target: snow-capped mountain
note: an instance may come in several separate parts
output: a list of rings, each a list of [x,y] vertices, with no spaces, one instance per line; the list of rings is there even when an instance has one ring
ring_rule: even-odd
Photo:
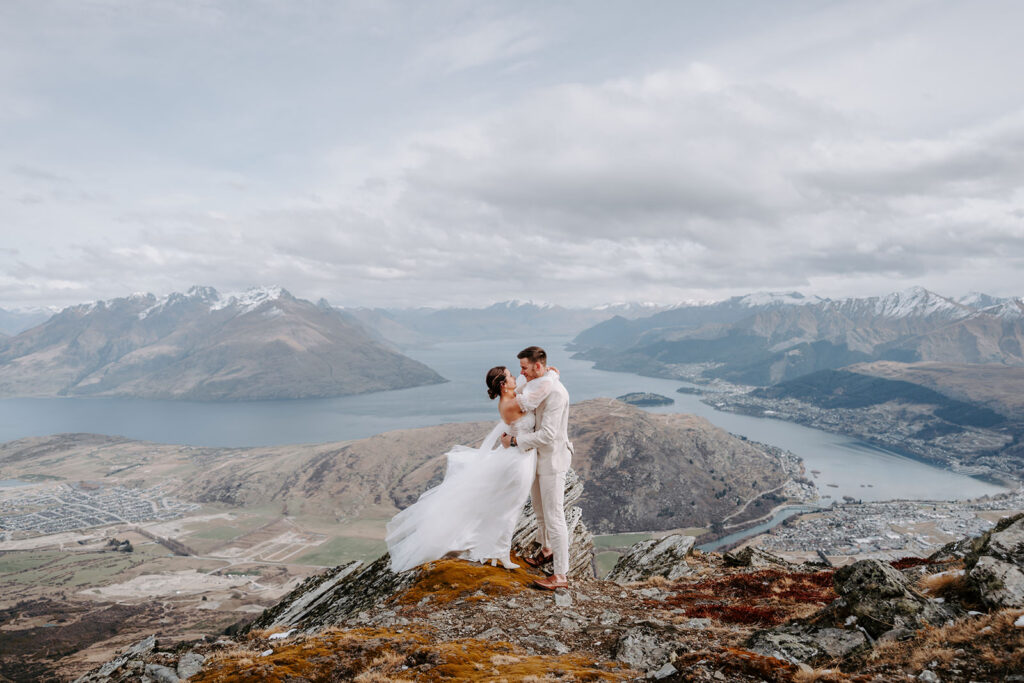
[[[415,386],[444,380],[425,366],[384,346],[353,320],[329,308],[301,300],[279,287],[256,288],[223,297],[210,287],[196,287],[160,298],[148,293],[68,307],[44,323],[0,343],[0,395],[28,395],[123,396],[207,400],[236,400],[335,396]]]
[[[1019,299],[1001,299],[980,293],[954,299],[917,287],[883,296],[832,300],[792,295],[754,294],[704,306],[683,307],[631,321],[612,319],[582,332],[573,342],[585,357],[597,360],[602,367],[671,376],[670,365],[684,363],[713,363],[719,366],[710,373],[750,384],[769,384],[818,370],[878,359],[909,361],[930,360],[958,363],[993,363],[1024,364],[1024,306]]]
[[[751,308],[793,305],[798,306],[819,303],[826,300],[813,295],[807,296],[799,292],[756,292],[737,298],[738,303]]]

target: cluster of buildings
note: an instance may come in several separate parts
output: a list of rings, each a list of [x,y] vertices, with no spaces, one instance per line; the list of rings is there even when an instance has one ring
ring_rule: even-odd
[[[839,505],[820,512],[790,520],[759,539],[758,545],[776,552],[819,552],[827,556],[867,556],[891,558],[929,555],[948,542],[982,534],[994,525],[992,511],[1024,510],[1024,488],[995,498],[960,502],[895,501]]]
[[[0,541],[7,540],[17,533],[19,537],[44,535],[78,530],[117,523],[136,523],[177,518],[197,509],[199,505],[175,500],[166,496],[160,486],[144,489],[130,489],[118,486],[110,487],[95,487],[87,485],[65,484],[40,489],[34,487],[25,492],[9,493],[0,499]]]

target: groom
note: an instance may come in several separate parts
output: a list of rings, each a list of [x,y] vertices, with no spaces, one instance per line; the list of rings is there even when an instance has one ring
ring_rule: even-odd
[[[568,546],[568,532],[564,509],[564,490],[566,473],[570,465],[573,447],[568,437],[569,394],[560,381],[556,381],[549,394],[536,409],[536,426],[534,432],[516,436],[502,435],[502,443],[505,448],[516,445],[525,450],[537,448],[537,463],[536,474],[531,491],[531,498],[538,522],[538,539],[542,547],[535,557],[523,559],[532,566],[539,567],[553,557],[553,576],[533,582],[535,586],[549,590],[568,587],[567,576],[569,559]],[[521,373],[529,381],[547,374],[546,353],[541,347],[529,346],[517,355],[520,361]]]

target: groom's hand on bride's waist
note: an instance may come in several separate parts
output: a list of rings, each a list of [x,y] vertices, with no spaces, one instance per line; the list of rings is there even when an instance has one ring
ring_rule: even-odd
[[[510,435],[507,433],[503,433],[501,437],[501,442],[504,448],[517,445],[515,442],[515,437]]]

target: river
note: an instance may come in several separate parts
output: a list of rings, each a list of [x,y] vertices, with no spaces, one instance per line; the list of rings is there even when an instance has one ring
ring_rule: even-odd
[[[594,369],[592,362],[572,359],[564,348],[569,339],[564,337],[534,340],[516,339],[445,343],[405,351],[451,381],[440,385],[330,399],[244,402],[231,403],[89,398],[0,399],[0,441],[68,432],[101,433],[157,442],[203,446],[234,447],[326,442],[363,438],[389,430],[458,422],[496,419],[496,405],[487,399],[483,376],[492,365],[503,364],[517,368],[516,351],[531,343],[540,343],[548,350],[550,363],[558,367],[574,402],[600,397],[613,397],[638,390],[674,397],[675,405],[648,409],[654,412],[685,412],[700,415],[729,432],[792,451],[803,459],[822,495],[841,500],[844,495],[863,500],[910,499],[962,499],[1003,492],[1005,488],[922,463],[860,441],[783,421],[721,412],[700,402],[699,396],[675,393],[681,382]]]

